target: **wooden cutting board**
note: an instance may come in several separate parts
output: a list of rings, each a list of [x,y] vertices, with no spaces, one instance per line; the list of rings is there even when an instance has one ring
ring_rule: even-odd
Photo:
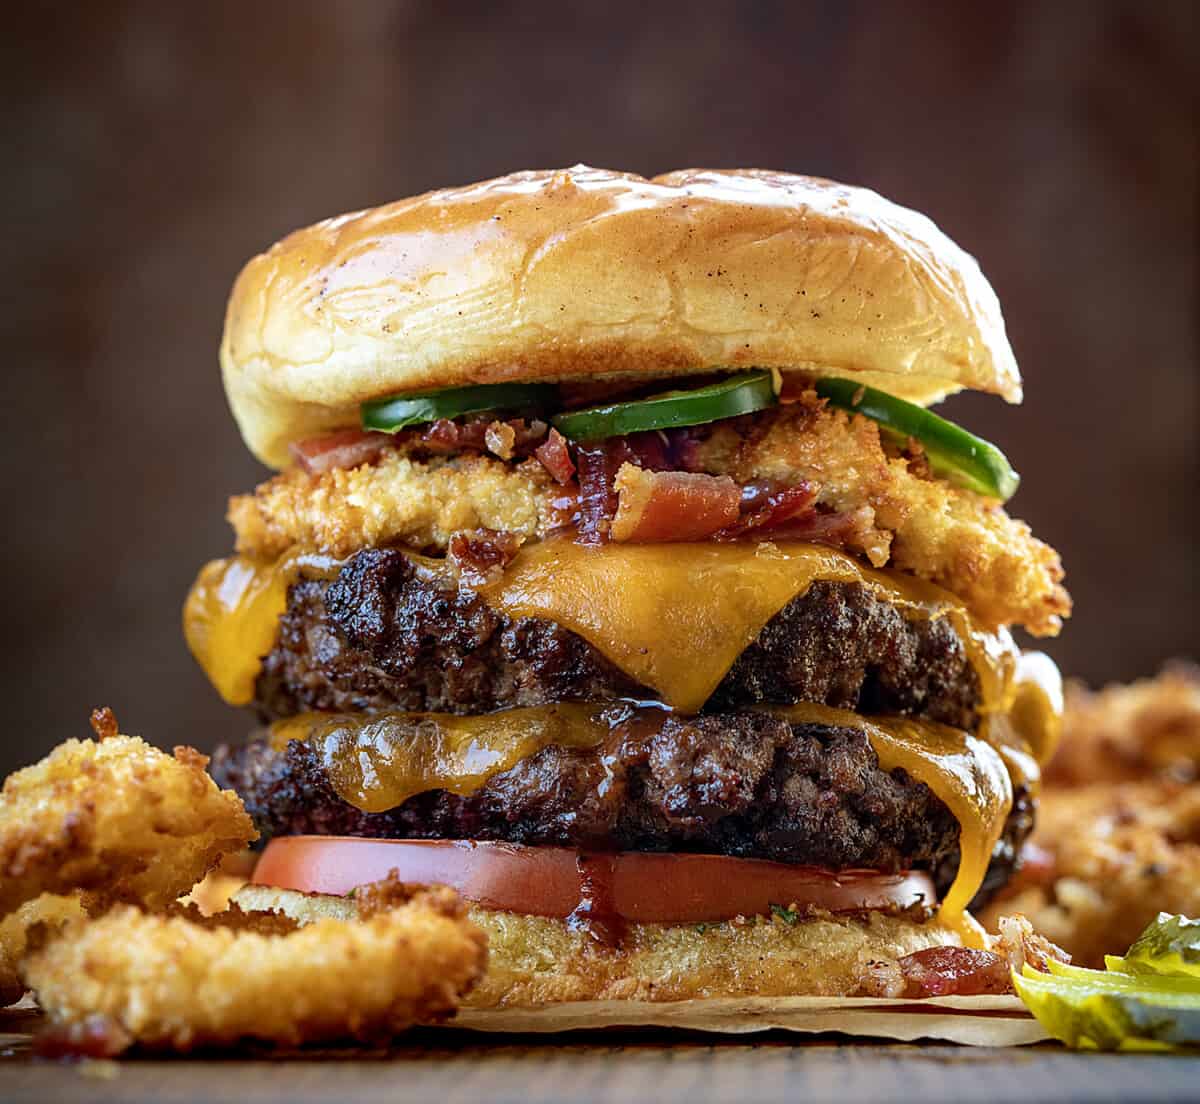
[[[849,1043],[821,1035],[807,1040],[772,1032],[748,1041],[652,1030],[569,1034],[552,1042],[528,1036],[485,1036],[446,1030],[413,1031],[388,1050],[326,1050],[270,1056],[263,1052],[184,1059],[137,1058],[121,1062],[62,1064],[32,1059],[27,1042],[38,1018],[27,1013],[0,1013],[0,1099],[7,1101],[230,1101],[239,1104],[432,1100],[444,1104],[512,1101],[516,1104],[657,1101],[699,1102],[724,1100],[805,1104],[883,1100],[930,1104],[999,1101],[1029,1104],[1034,1101],[1200,1101],[1200,1056],[1080,1054],[1052,1044],[1006,1049],[932,1045]]]

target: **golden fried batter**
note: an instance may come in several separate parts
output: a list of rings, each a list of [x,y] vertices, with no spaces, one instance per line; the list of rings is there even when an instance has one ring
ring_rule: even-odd
[[[1101,966],[1104,953],[1122,953],[1160,911],[1200,915],[1200,786],[1193,780],[1200,776],[1200,678],[1194,668],[1176,665],[1154,678],[1093,693],[1075,685],[1068,690],[1062,748],[1047,773],[1048,784],[1042,794],[1037,825],[1017,879],[982,918],[990,924],[1002,914],[1018,910],[1083,965]]]
[[[8,956],[6,951],[0,946],[0,1007],[6,1007],[19,1001],[25,992],[24,984],[19,975],[17,966]]]
[[[272,559],[296,544],[314,547],[343,558],[360,549],[399,540],[417,549],[444,550],[455,531],[478,529],[506,530],[523,539],[536,539],[557,524],[553,500],[562,492],[538,462],[515,465],[479,455],[418,462],[391,450],[377,464],[310,475],[295,467],[260,485],[254,494],[231,498],[228,517],[236,532],[238,552]]]
[[[1200,667],[1180,662],[1168,665],[1156,678],[1141,680],[1128,685],[1116,685],[1094,692],[1076,682],[1067,685],[1064,736],[1057,754],[1044,775],[1048,784],[1067,786],[1091,785],[1103,782],[1139,781],[1157,777],[1185,780],[1200,778]]]
[[[0,1005],[10,1004],[20,999],[26,988],[21,969],[21,961],[25,952],[28,932],[37,924],[48,930],[57,928],[72,920],[83,918],[86,914],[84,904],[79,894],[67,895],[44,894],[28,901],[0,921]]]
[[[241,849],[257,835],[236,794],[219,790],[204,769],[208,759],[190,748],[176,748],[172,757],[134,737],[116,735],[97,741],[67,740],[39,763],[10,775],[0,792],[0,917],[41,894],[88,890],[107,900],[137,901],[152,907],[164,906],[190,890],[225,853]],[[115,730],[115,722],[102,715],[96,727]]]
[[[990,926],[999,914],[1016,911],[1027,915],[1039,931],[1063,947],[1083,966],[1102,967],[1104,954],[1122,954],[1160,911],[1200,916],[1200,794],[1196,787],[1173,783],[1142,783],[1053,791],[1043,801],[1039,825],[1029,863],[1012,888],[982,919]]]
[[[284,916],[234,913],[201,920],[198,913],[176,910],[169,916],[150,915],[133,906],[118,905],[102,917],[75,921],[41,940],[34,930],[23,970],[53,1028],[62,1031],[92,1019],[112,1025],[122,1040],[151,1048],[182,1050],[254,1039],[285,1045],[350,1038],[384,1039],[415,1022],[440,1019],[455,1009],[461,996],[477,982],[487,964],[484,933],[469,923],[457,894],[440,886],[428,889],[392,887],[388,907],[360,921],[323,919],[301,928]]]
[[[897,959],[927,947],[958,944],[958,936],[935,920],[923,924],[877,912],[863,918],[822,915],[791,924],[777,917],[702,924],[630,924],[622,947],[598,953],[588,934],[570,931],[562,920],[474,908],[471,918],[488,933],[489,965],[487,976],[463,1007],[478,1008],[563,1001],[626,999],[652,1001],[699,999],[714,996],[889,996]]]
[[[983,620],[996,624],[1019,622],[1038,635],[1053,635],[1070,609],[1058,555],[993,501],[929,477],[921,458],[886,454],[875,422],[825,407],[812,393],[769,414],[717,424],[703,431],[694,449],[694,467],[715,475],[728,475],[743,484],[761,480],[812,484],[820,506],[847,515],[846,546],[878,567],[888,565],[938,583],[963,598]],[[272,559],[299,543],[343,557],[363,548],[398,541],[423,550],[443,550],[454,531],[479,528],[507,530],[523,541],[539,539],[563,522],[562,496],[566,493],[535,460],[516,465],[477,455],[420,462],[391,450],[377,464],[310,475],[295,467],[262,484],[254,494],[232,498],[229,513],[240,553]]]
[[[1072,604],[1061,582],[1063,572],[1058,554],[991,500],[925,475],[921,461],[885,453],[876,422],[823,406],[810,395],[759,420],[756,432],[747,434],[730,424],[719,424],[699,452],[700,465],[716,474],[727,474],[743,485],[757,480],[806,481],[819,489],[818,502],[839,512],[870,516],[872,537],[859,549],[876,567],[889,566],[935,582],[964,599],[983,620],[998,624],[1018,622],[1037,635],[1055,635]]]

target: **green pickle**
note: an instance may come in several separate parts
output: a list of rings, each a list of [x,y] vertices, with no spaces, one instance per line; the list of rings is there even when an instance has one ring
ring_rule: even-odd
[[[1160,912],[1156,920],[1132,945],[1123,960],[1123,968],[1135,974],[1153,974],[1191,977],[1200,980],[1200,920]]]
[[[1013,983],[1022,1000],[1048,1032],[1068,1045],[1084,1049],[1117,1050],[1163,1050],[1200,1046],[1200,975],[1196,974],[1200,953],[1200,921],[1161,913],[1123,958],[1108,955],[1104,972],[1051,961],[1045,974],[1026,966],[1022,974],[1013,973]]]

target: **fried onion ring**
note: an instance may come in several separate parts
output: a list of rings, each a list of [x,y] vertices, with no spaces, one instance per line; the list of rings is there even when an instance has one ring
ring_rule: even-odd
[[[5,1007],[21,999],[26,989],[20,966],[26,947],[28,931],[35,925],[41,925],[48,930],[59,928],[68,922],[86,916],[85,904],[80,895],[63,895],[45,894],[21,905],[17,910],[0,920],[0,1007]]]
[[[303,927],[282,914],[245,912],[237,908],[205,918],[192,906],[175,906],[168,915],[151,915],[134,906],[118,905],[99,918],[77,920],[46,936],[34,928],[22,972],[50,1019],[50,1034],[61,1039],[87,1034],[88,1025],[104,1025],[109,1047],[131,1045],[183,1051],[251,1039],[287,1046],[346,1039],[383,1040],[415,1022],[437,1021],[455,1010],[459,1000],[482,976],[486,963],[486,936],[466,919],[466,910],[455,892],[444,887],[408,887],[391,878],[372,893],[361,920],[320,919]]]
[[[6,1007],[19,1001],[25,992],[24,984],[19,975],[16,964],[12,962],[4,948],[0,946],[0,1007]]]
[[[159,909],[189,891],[226,853],[241,849],[257,835],[236,794],[220,790],[204,770],[208,759],[191,748],[177,747],[172,757],[135,737],[118,735],[111,711],[99,710],[92,716],[100,741],[67,740],[37,764],[10,775],[0,792],[0,917],[42,894],[87,890],[106,901],[128,901]]]

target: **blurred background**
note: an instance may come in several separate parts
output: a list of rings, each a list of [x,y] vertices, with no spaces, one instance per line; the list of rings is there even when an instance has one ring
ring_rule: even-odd
[[[179,607],[198,566],[230,549],[224,501],[266,475],[245,450],[228,415],[215,362],[226,294],[241,263],[288,231],[331,214],[525,168],[583,162],[649,174],[684,166],[762,166],[860,182],[927,213],[978,258],[1001,298],[1028,392],[1022,410],[981,395],[950,400],[946,412],[1003,446],[1025,478],[1011,509],[1063,553],[1077,614],[1049,649],[1067,672],[1095,683],[1153,673],[1168,656],[1200,656],[1197,338],[1197,3],[1142,0],[972,5],[933,3],[552,4],[395,2],[109,3],[20,7],[6,14],[3,183],[9,215],[1,257],[3,349],[6,608],[3,673],[9,721],[0,737],[0,772],[35,758],[64,737],[86,734],[89,709],[110,703],[125,729],[167,746],[184,740],[207,748],[250,723],[221,704],[189,657],[180,632]]]

